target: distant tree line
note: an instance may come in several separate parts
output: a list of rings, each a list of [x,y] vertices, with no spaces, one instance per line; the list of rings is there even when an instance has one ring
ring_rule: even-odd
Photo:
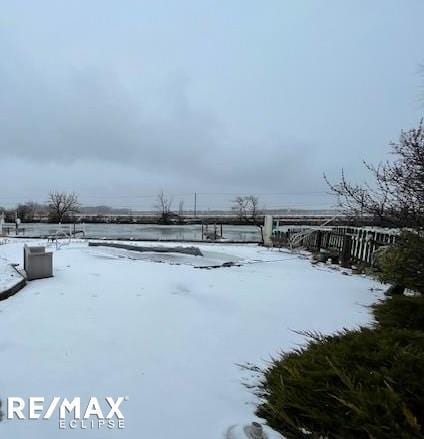
[[[0,213],[4,214],[5,222],[15,222],[16,218],[18,218],[24,222],[30,222],[37,221],[41,217],[46,216],[48,212],[48,207],[45,205],[30,201],[18,204],[16,208],[10,208],[0,207]]]
[[[102,223],[109,221],[108,215],[114,215],[113,222],[124,223],[135,221],[131,209],[122,208],[118,209],[107,206],[90,206],[82,207],[76,194],[72,192],[65,192],[53,191],[48,194],[48,201],[44,204],[31,201],[19,204],[13,208],[5,208],[0,206],[0,213],[4,214],[6,222],[14,222],[19,218],[21,222],[27,223],[47,220],[52,223],[75,222],[77,213],[90,216],[89,221]],[[173,211],[173,197],[161,190],[157,196],[153,214],[150,221],[155,221],[154,214],[159,224],[185,224],[187,220],[183,199],[179,201],[177,209]],[[231,210],[236,214],[236,223],[255,225],[259,226],[261,222],[260,216],[264,213],[259,208],[259,197],[252,195],[236,197],[232,202]]]
[[[43,217],[48,217],[49,222],[59,223],[69,221],[73,219],[74,214],[79,212],[80,206],[77,194],[71,193],[54,191],[48,194],[48,200],[47,204],[42,204],[30,201],[18,204],[16,208],[11,209],[0,207],[0,213],[3,213],[6,222],[14,222],[18,219],[23,222],[32,222],[40,220]]]

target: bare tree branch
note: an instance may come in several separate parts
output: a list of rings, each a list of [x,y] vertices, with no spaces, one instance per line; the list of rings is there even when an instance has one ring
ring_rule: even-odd
[[[364,162],[365,166],[373,177],[374,185],[355,185],[346,180],[343,169],[340,182],[336,184],[331,184],[324,174],[324,178],[333,194],[337,196],[339,206],[346,215],[356,218],[366,215],[370,216],[379,224],[400,227],[407,227],[422,228],[424,224],[424,129],[423,120],[421,120],[418,127],[401,133],[399,141],[391,143],[391,153],[394,159],[375,166]]]

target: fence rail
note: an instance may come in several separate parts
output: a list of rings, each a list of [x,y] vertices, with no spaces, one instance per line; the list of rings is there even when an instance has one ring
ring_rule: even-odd
[[[347,266],[353,263],[360,263],[368,265],[372,265],[373,261],[373,257],[377,249],[381,247],[393,244],[397,240],[398,232],[391,230],[376,230],[364,228],[344,227],[336,227],[332,228],[291,228],[286,231],[273,230],[272,239],[273,246],[280,247],[289,247],[294,243],[298,246],[314,252],[321,252],[324,254],[337,255],[341,264]]]

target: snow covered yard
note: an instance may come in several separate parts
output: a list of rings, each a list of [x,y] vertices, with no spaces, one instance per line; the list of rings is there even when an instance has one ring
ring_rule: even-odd
[[[54,278],[32,281],[16,295],[0,303],[0,395],[3,400],[8,396],[44,396],[48,402],[54,397],[129,396],[121,406],[125,419],[125,429],[58,429],[58,420],[3,420],[0,424],[0,437],[19,439],[39,438],[52,439],[63,437],[93,438],[220,439],[232,425],[254,421],[254,397],[240,384],[247,374],[236,365],[248,362],[262,365],[274,354],[294,346],[303,339],[292,330],[314,330],[329,333],[344,327],[350,328],[370,322],[370,314],[366,306],[376,301],[381,293],[375,290],[381,285],[363,276],[348,276],[324,266],[314,266],[304,257],[250,245],[199,245],[205,256],[166,254],[161,256],[102,247],[89,247],[82,241],[54,250]],[[0,257],[21,264],[23,241],[13,241],[0,247]],[[230,261],[241,265],[214,269],[195,268]]]

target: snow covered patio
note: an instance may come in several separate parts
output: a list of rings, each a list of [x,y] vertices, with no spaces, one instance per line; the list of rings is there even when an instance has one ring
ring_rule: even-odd
[[[30,282],[21,292],[0,303],[0,395],[3,401],[9,396],[44,396],[48,402],[54,397],[129,396],[121,407],[125,420],[125,429],[58,429],[58,420],[3,420],[0,424],[0,436],[13,439],[74,437],[89,438],[220,439],[232,425],[254,422],[254,397],[241,384],[249,376],[236,365],[249,362],[263,366],[270,356],[301,343],[303,338],[292,330],[313,330],[328,333],[369,323],[370,314],[366,306],[376,301],[381,294],[378,283],[358,275],[349,276],[324,265],[312,266],[307,257],[248,245],[225,245],[203,244],[199,246],[205,256],[141,253],[103,247],[90,247],[84,242],[76,242],[54,251],[54,277]],[[0,257],[21,264],[24,241],[16,240],[0,247]],[[196,267],[220,264],[224,262],[235,262],[241,266],[206,269]]]

